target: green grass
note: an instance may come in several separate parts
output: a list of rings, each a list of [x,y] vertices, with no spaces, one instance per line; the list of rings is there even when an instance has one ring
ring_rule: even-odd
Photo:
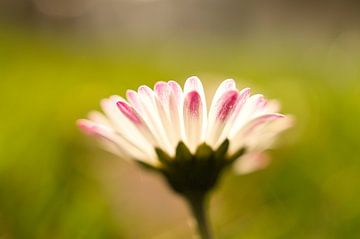
[[[300,40],[279,37],[235,39],[184,38],[180,40],[132,42],[128,40],[105,42],[29,31],[3,30],[0,34],[0,238],[185,238],[191,233],[182,214],[169,222],[165,214],[173,214],[158,206],[166,203],[162,197],[148,202],[145,197],[134,201],[126,200],[129,194],[134,195],[142,190],[141,181],[128,179],[124,188],[115,180],[106,182],[114,185],[103,186],[104,169],[99,173],[98,166],[117,164],[117,160],[97,147],[92,141],[81,135],[75,126],[75,120],[85,116],[88,111],[98,107],[99,100],[112,94],[123,95],[127,88],[135,88],[142,84],[152,84],[158,80],[174,79],[183,82],[188,75],[199,75],[211,87],[228,76],[237,79],[240,85],[253,87],[254,92],[261,92],[270,97],[280,99],[286,112],[296,116],[296,127],[284,135],[280,148],[271,152],[274,160],[268,170],[241,177],[229,172],[215,193],[215,198],[212,202],[212,218],[218,238],[234,239],[239,238],[356,238],[360,233],[360,192],[359,127],[360,107],[360,38],[346,35],[330,40],[312,37]],[[158,208],[164,217],[158,216],[153,210],[131,211],[126,207],[135,208]],[[121,193],[120,200],[107,191],[106,187]],[[127,203],[118,205],[115,212],[113,201],[122,200]],[[121,163],[120,168],[129,166]]]

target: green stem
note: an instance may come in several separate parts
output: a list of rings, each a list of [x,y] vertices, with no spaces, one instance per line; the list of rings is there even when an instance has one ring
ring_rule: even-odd
[[[198,193],[200,194],[188,194],[186,197],[188,204],[195,219],[197,224],[198,232],[199,234],[201,239],[213,239],[212,233],[211,233],[209,225],[207,218],[206,209],[206,204],[205,206],[206,200],[206,195],[202,193]]]

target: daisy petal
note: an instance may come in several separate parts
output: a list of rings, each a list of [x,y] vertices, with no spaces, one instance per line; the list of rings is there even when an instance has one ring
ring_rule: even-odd
[[[161,121],[166,133],[167,138],[170,142],[172,151],[170,153],[172,156],[175,152],[175,148],[179,141],[180,133],[179,107],[180,100],[179,97],[180,92],[176,85],[170,86],[172,85],[165,82],[159,82],[155,84],[154,90],[156,97],[155,97],[158,110]]]
[[[88,134],[92,135],[98,138],[101,143],[111,152],[120,156],[126,159],[132,158],[132,159],[147,161],[151,160],[146,154],[135,147],[122,138],[117,135],[112,129],[106,126],[89,120],[82,119],[77,121],[77,126]]]
[[[201,100],[200,104],[203,106],[201,106],[202,110],[202,117],[201,132],[201,136],[200,134],[201,141],[204,141],[205,139],[206,128],[207,122],[207,112],[206,99],[204,89],[200,79],[198,77],[194,76],[192,76],[187,79],[184,86],[184,93],[185,95],[192,91],[196,91],[199,95]]]
[[[270,158],[266,153],[262,152],[253,152],[243,156],[240,160],[236,161],[234,167],[235,171],[240,174],[248,174],[253,172],[264,168],[269,164],[271,159]]]
[[[204,110],[203,105],[201,102],[201,97],[197,91],[191,91],[185,96],[184,103],[183,111],[184,117],[184,125],[186,136],[186,142],[191,151],[194,152],[201,141],[202,128],[203,116],[204,118],[203,112]]]
[[[153,147],[149,141],[137,130],[137,127],[120,112],[117,106],[117,101],[124,101],[124,99],[118,96],[112,96],[108,99],[102,99],[101,104],[102,108],[110,122],[112,128],[123,138],[140,149],[142,149],[146,152],[149,157],[155,156]]]
[[[261,115],[266,113],[266,107],[268,103],[265,99],[263,95],[259,94],[256,94],[246,99],[245,103],[243,105],[239,111],[235,120],[233,129],[231,131],[228,138],[232,138],[246,123],[255,118]]]
[[[252,120],[245,125],[236,135],[232,140],[232,144],[230,147],[230,153],[236,152],[236,150],[245,146],[249,150],[256,148],[260,148],[263,143],[268,143],[271,138],[266,136],[268,133],[275,136],[283,130],[289,127],[288,121],[287,117],[281,114],[267,114],[258,117]],[[274,126],[274,121],[279,121],[276,127],[270,132],[269,128]]]
[[[249,149],[254,150],[258,150],[256,151],[269,149],[273,146],[276,139],[279,134],[292,126],[294,122],[292,117],[290,116],[285,116],[270,121],[254,128],[252,132],[246,136],[248,141],[247,144]]]
[[[100,124],[107,125],[105,126],[111,127],[111,124],[109,120],[103,113],[96,111],[91,111],[90,113],[89,111],[88,117],[90,120]]]
[[[182,90],[180,86],[177,82],[173,81],[169,81],[168,84],[171,89],[171,93],[169,101],[169,105],[170,117],[172,124],[174,132],[174,139],[177,141],[176,144],[181,140],[185,138],[184,128],[183,111],[183,94]]]
[[[136,91],[132,90],[127,90],[126,94],[128,102],[134,107],[136,111],[142,114],[143,114],[143,108],[140,100],[138,95]]]
[[[209,120],[207,136],[207,143],[214,148],[226,124],[236,108],[239,101],[239,93],[235,90],[228,90],[221,95],[218,99],[218,101],[213,103],[209,115]]]
[[[163,148],[166,152],[171,153],[171,146],[167,137],[166,132],[162,123],[159,113],[156,101],[155,94],[149,87],[143,85],[138,88],[138,94],[142,107],[143,111],[142,115],[144,119],[147,123],[151,131],[156,138],[159,147]]]
[[[139,132],[143,134],[143,135],[150,143],[154,145],[158,145],[158,143],[147,125],[142,118],[135,109],[123,101],[118,101],[116,105],[122,114],[130,121],[135,125]]]
[[[228,79],[226,80],[225,80],[220,84],[215,93],[212,100],[211,106],[215,104],[224,93],[230,90],[236,90],[236,84],[234,80],[232,79]],[[210,106],[210,110],[211,112],[211,108]]]
[[[120,110],[124,115],[125,116],[132,122],[136,125],[139,126],[145,123],[142,120],[142,119],[135,110],[135,109],[130,106],[126,103],[122,101],[119,101],[118,100],[117,105]]]

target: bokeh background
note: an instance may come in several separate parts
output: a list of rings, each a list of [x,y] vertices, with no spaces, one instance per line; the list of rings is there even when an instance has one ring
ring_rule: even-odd
[[[183,83],[187,76],[199,75],[211,91],[222,79],[235,78],[240,86],[249,86],[271,98],[277,98],[282,102],[283,111],[296,116],[296,127],[286,133],[280,142],[281,147],[270,152],[274,160],[267,170],[243,176],[228,172],[215,192],[211,204],[212,223],[217,238],[234,239],[327,238],[360,238],[360,5],[358,1],[224,0],[181,0],[0,0],[0,239],[7,239],[140,238],[161,239],[192,238],[193,228],[185,203],[170,192],[160,178],[101,150],[94,141],[82,135],[75,126],[76,119],[83,117],[94,108],[99,109],[99,100],[112,94],[124,94],[127,88],[136,88],[142,84],[152,85],[159,80],[177,80]]]

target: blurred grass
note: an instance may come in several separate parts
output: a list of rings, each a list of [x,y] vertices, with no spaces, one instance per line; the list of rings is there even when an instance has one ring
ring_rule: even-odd
[[[11,30],[4,28],[0,33],[0,238],[181,238],[176,230],[168,236],[157,236],[170,229],[154,229],[149,236],[146,226],[139,223],[135,227],[126,221],[136,222],[141,216],[124,214],[120,220],[114,215],[108,194],[104,193],[95,162],[113,158],[96,147],[78,132],[73,122],[98,105],[100,99],[112,94],[124,95],[126,88],[135,88],[141,84],[152,85],[155,81],[173,79],[183,81],[188,75],[198,75],[212,85],[228,77],[236,78],[241,86],[252,86],[255,92],[262,92],[271,98],[277,98],[282,102],[284,110],[296,116],[298,125],[282,139],[282,147],[272,152],[274,161],[268,170],[240,177],[229,172],[216,192],[216,196],[212,204],[212,216],[218,238],[357,238],[360,234],[360,173],[359,150],[360,82],[360,35],[353,33],[344,33],[333,39],[317,37],[299,38],[272,36],[224,39],[218,38],[195,38],[187,37],[160,41],[136,42],[127,39],[119,41],[98,41],[24,30]],[[144,198],[136,202],[152,207]],[[153,214],[154,220],[167,222]]]

